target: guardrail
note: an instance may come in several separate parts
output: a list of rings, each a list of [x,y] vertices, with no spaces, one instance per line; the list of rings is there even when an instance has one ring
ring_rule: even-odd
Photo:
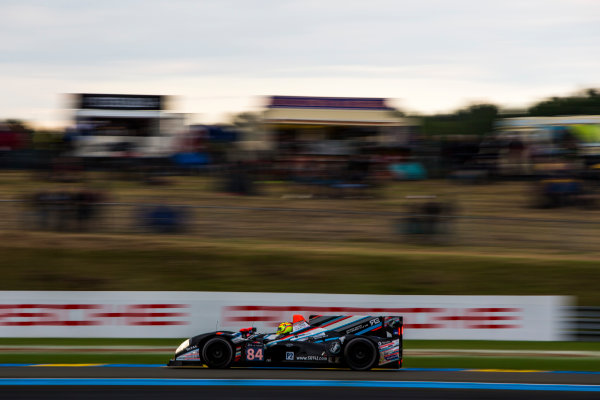
[[[573,332],[576,340],[583,341],[600,341],[600,307],[596,306],[582,306],[578,307],[573,307],[568,314],[570,317],[569,325],[573,327]]]

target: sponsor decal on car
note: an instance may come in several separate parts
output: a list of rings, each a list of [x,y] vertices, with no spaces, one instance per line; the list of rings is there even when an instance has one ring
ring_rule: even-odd
[[[309,328],[310,326],[307,322],[303,320],[304,321],[300,321],[293,324],[293,332],[296,332],[306,328]]]
[[[329,347],[329,352],[334,355],[339,353],[341,349],[341,344],[339,341],[335,341],[331,343]]]
[[[286,361],[293,361],[294,359],[294,352],[286,352]]]
[[[200,358],[199,349],[196,348],[196,349],[181,355],[176,358],[176,360],[195,361],[200,361]]]
[[[296,360],[299,361],[326,361],[328,360],[327,356],[307,355],[305,356],[296,356]]]
[[[350,334],[364,329],[369,327],[370,326],[366,324],[362,324],[350,328],[346,330],[346,334]]]
[[[397,361],[400,359],[399,350],[399,339],[395,339],[388,341],[379,341],[378,344],[380,356],[379,365],[385,364],[391,362]]]

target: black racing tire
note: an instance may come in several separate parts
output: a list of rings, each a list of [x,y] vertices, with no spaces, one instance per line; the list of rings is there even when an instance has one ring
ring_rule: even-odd
[[[344,359],[346,363],[352,370],[363,371],[368,370],[374,367],[377,361],[378,351],[373,342],[365,338],[359,338],[361,337],[352,339],[345,347],[344,352]]]
[[[223,338],[215,337],[205,343],[202,349],[202,360],[209,368],[220,369],[228,368],[234,360],[234,352],[233,347],[229,341]]]

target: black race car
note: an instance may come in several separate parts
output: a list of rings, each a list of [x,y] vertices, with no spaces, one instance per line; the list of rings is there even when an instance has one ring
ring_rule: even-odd
[[[233,366],[269,366],[348,367],[354,370],[368,370],[374,367],[385,368],[400,368],[402,364],[402,347],[403,321],[401,316],[327,316],[313,315],[306,321],[301,315],[295,315],[291,332],[283,334],[268,334],[256,333],[256,328],[242,329],[238,332],[220,331],[202,334],[184,341],[176,350],[174,359],[169,361],[168,366],[200,366],[205,365],[210,368],[227,368]]]

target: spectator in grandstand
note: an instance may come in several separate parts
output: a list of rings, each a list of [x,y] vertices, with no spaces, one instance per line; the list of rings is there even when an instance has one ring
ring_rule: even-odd
[[[104,199],[100,192],[87,189],[83,189],[73,194],[73,199],[74,215],[76,219],[76,226],[79,231],[87,231],[90,229],[90,225],[93,219],[98,216],[98,211],[99,203]]]
[[[34,194],[32,198],[32,205],[34,213],[36,217],[36,225],[38,229],[46,230],[67,231],[74,230],[85,231],[89,230],[91,222],[99,215],[98,211],[99,203],[105,198],[101,192],[88,189],[82,189],[75,191],[64,190],[52,191],[40,191]]]

